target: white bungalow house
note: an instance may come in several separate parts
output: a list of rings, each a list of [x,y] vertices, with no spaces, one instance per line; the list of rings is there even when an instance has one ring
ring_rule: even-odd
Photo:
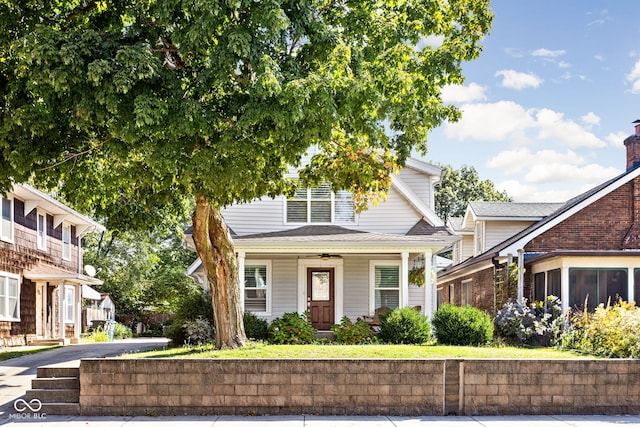
[[[313,324],[318,330],[327,330],[344,316],[354,319],[365,315],[372,316],[378,308],[419,307],[424,314],[431,316],[436,306],[435,268],[438,264],[436,254],[459,240],[434,213],[434,184],[440,180],[441,169],[416,159],[410,159],[398,175],[394,176],[387,201],[358,214],[354,212],[351,194],[344,192],[333,193],[328,186],[299,190],[293,198],[264,198],[245,204],[234,205],[223,210],[223,215],[232,232],[240,269],[244,309],[270,321],[286,312],[310,312]],[[409,283],[409,269],[425,265],[425,286],[417,287]],[[186,272],[199,283],[208,288],[200,260],[196,260]],[[187,230],[187,245],[193,249],[193,243]]]

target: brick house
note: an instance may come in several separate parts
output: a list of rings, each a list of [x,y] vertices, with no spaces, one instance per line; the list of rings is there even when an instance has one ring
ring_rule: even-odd
[[[23,345],[46,339],[62,342],[78,341],[81,330],[82,284],[101,284],[102,282],[83,273],[82,250],[82,237],[88,233],[104,231],[104,227],[26,184],[15,184],[12,190],[0,198],[2,216],[0,226],[0,346]]]
[[[619,297],[633,302],[640,293],[640,166],[640,123],[624,142],[627,154],[627,168],[624,173],[568,201],[555,210],[487,249],[440,272],[437,281],[442,300],[460,304],[470,304],[490,312],[500,308],[496,298],[509,263],[519,267],[513,278],[513,297],[540,300],[549,295],[560,296],[564,311],[570,307],[583,307],[586,300],[588,309]],[[485,223],[479,219],[475,229],[458,225],[472,235],[475,242],[487,240]]]

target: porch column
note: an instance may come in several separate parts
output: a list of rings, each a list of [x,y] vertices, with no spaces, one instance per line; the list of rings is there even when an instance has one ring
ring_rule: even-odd
[[[634,282],[635,284],[634,269],[632,268],[628,268],[627,271],[628,280],[627,289],[628,296],[627,299],[629,301],[635,301],[636,296],[635,295],[635,289]]]
[[[65,339],[65,303],[64,305],[66,295],[65,282],[63,281],[58,285],[58,289],[59,317],[58,319],[59,323],[59,335],[57,338]]]
[[[408,298],[409,290],[408,286],[409,282],[408,273],[408,266],[409,252],[401,252],[401,296],[400,307],[408,307]]]
[[[82,330],[82,285],[80,284],[75,286],[75,299],[74,304],[75,302],[74,319],[74,337],[77,341],[79,343],[81,328]]]
[[[524,295],[524,249],[518,249],[518,269],[517,292],[517,301],[521,303],[523,301]]]
[[[237,255],[238,263],[239,286],[240,290],[240,299],[241,305],[243,312],[245,307],[244,302],[245,296],[244,292],[245,286],[245,259],[246,253],[243,251],[238,251]]]
[[[569,269],[563,265],[561,268],[561,303],[562,313],[566,313],[569,308]]]
[[[436,283],[432,280],[433,276],[432,271],[433,265],[432,256],[432,252],[425,252],[423,256],[424,258],[424,304],[424,314],[431,320],[435,309],[436,305],[434,301],[434,291],[436,287]]]

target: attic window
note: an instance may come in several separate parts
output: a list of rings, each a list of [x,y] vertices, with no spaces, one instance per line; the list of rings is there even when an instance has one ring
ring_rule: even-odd
[[[355,218],[352,193],[345,191],[332,192],[329,184],[324,184],[319,187],[300,189],[296,191],[294,197],[286,201],[286,221],[289,223],[350,223],[354,222]]]

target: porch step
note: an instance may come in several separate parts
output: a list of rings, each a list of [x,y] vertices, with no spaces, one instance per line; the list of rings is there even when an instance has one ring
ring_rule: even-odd
[[[34,339],[36,340],[29,341],[28,344],[30,346],[49,346],[62,345],[66,344],[64,339]]]
[[[27,391],[25,395],[25,401],[34,403],[27,410],[34,414],[67,415],[80,415],[80,409],[79,401],[80,395],[79,367],[57,366],[45,366],[37,368],[37,377],[32,380],[32,389]],[[40,402],[41,406],[34,402],[35,399]]]
[[[325,339],[331,341],[335,340],[335,336],[333,332],[331,331],[317,331],[315,334],[315,338],[318,339]]]

